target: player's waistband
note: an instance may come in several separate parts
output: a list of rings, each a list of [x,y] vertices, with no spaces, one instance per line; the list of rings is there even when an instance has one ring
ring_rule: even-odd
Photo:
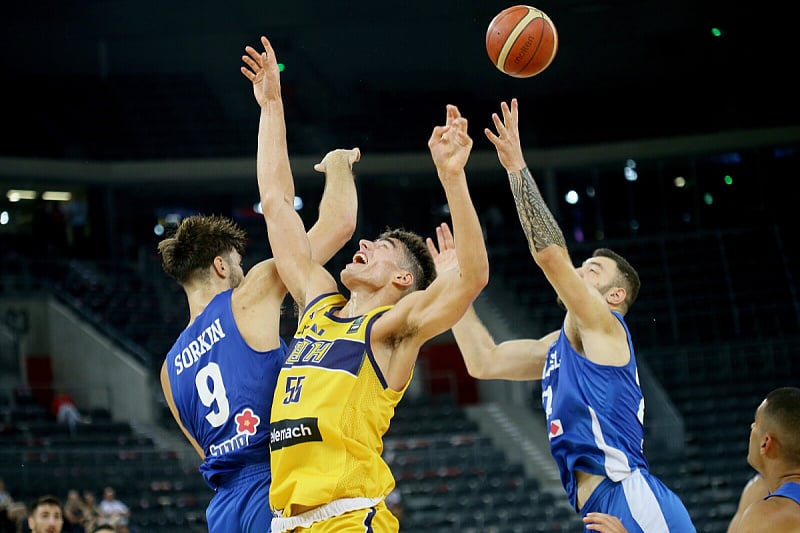
[[[249,480],[254,477],[266,477],[271,478],[271,472],[269,463],[255,463],[244,467],[236,471],[216,474],[211,477],[209,484],[215,489],[222,487],[234,487]]]
[[[315,522],[321,521],[353,511],[361,509],[367,509],[376,505],[382,501],[384,497],[374,498],[368,498],[361,497],[357,498],[346,498],[337,500],[320,506],[304,513],[291,517],[274,517],[271,522],[271,533],[281,533],[292,530],[299,527],[307,528]]]

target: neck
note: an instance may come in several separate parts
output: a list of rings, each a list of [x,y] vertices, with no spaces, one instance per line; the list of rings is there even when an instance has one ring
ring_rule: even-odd
[[[796,469],[777,470],[773,469],[769,471],[760,472],[770,493],[774,492],[785,483],[791,482],[800,483],[800,470]]]
[[[791,471],[777,478],[777,487],[778,487],[788,482],[800,483],[800,471]]]
[[[186,288],[185,290],[189,306],[189,324],[191,324],[196,317],[203,312],[205,308],[215,296],[226,290],[220,287],[204,286],[195,286],[197,287]]]
[[[343,308],[339,311],[339,315],[343,318],[351,318],[362,315],[373,309],[389,304],[386,300],[386,298],[382,298],[383,292],[381,291],[377,292],[351,291],[350,298]]]

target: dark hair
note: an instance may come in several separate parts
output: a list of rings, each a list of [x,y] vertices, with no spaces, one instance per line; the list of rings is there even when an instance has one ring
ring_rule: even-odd
[[[620,276],[613,281],[626,289],[626,297],[625,301],[626,307],[626,311],[630,309],[638,296],[639,291],[641,287],[641,282],[638,274],[629,262],[620,255],[608,248],[598,248],[593,252],[592,257],[606,257],[613,260],[616,264],[620,274]]]
[[[210,266],[216,256],[228,257],[232,249],[243,255],[246,241],[246,234],[232,219],[218,215],[194,215],[184,219],[173,234],[159,242],[158,251],[162,257],[162,265],[165,272],[183,285],[197,272]]]
[[[794,387],[780,387],[767,394],[763,414],[769,427],[775,428],[775,433],[783,451],[784,458],[793,465],[800,465],[800,388]]]
[[[30,513],[33,514],[39,506],[50,505],[57,506],[63,513],[63,509],[61,501],[57,496],[51,495],[50,494],[41,496],[32,502],[30,508]]]
[[[413,291],[426,289],[433,281],[436,277],[435,263],[431,255],[423,238],[417,234],[401,228],[393,229],[388,228],[378,236],[378,240],[385,240],[394,239],[402,243],[405,249],[404,254],[408,262],[407,268],[412,274],[414,281],[412,288]]]

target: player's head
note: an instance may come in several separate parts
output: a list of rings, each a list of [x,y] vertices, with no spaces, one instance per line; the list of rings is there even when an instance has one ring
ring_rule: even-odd
[[[761,471],[768,457],[779,457],[787,467],[797,469],[800,465],[800,388],[794,387],[781,387],[770,392],[756,410],[755,419],[751,426],[748,456],[748,462],[757,470]]]
[[[196,215],[184,218],[173,235],[162,240],[158,245],[158,250],[162,257],[162,265],[165,272],[183,285],[193,282],[208,282],[213,274],[225,278],[231,287],[236,287],[243,278],[241,259],[246,245],[246,234],[235,222],[226,217],[215,215]]]
[[[349,289],[356,283],[371,286],[376,289],[380,289],[389,284],[399,289],[402,296],[411,292],[427,288],[436,277],[435,264],[423,238],[417,234],[403,229],[386,229],[375,241],[363,240],[359,241],[359,251],[354,255],[353,260],[342,272],[342,281]]]
[[[630,309],[637,297],[641,286],[640,279],[636,271],[627,260],[615,252],[607,248],[598,248],[593,253],[577,270],[585,282],[596,288],[605,298],[609,305],[624,314]]]
[[[63,513],[61,501],[56,496],[50,495],[44,495],[35,500],[32,504],[28,516],[28,526],[32,533],[61,533],[63,525]]]

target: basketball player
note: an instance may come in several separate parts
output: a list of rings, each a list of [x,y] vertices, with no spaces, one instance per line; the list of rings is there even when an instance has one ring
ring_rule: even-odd
[[[190,322],[168,353],[161,372],[162,388],[176,422],[202,459],[200,471],[215,493],[206,511],[209,533],[269,532],[271,517],[268,496],[271,479],[269,460],[269,418],[273,393],[279,369],[286,356],[286,346],[279,334],[281,306],[287,291],[279,277],[274,260],[269,259],[254,265],[245,276],[241,264],[246,235],[232,220],[219,216],[192,216],[183,220],[175,234],[159,243],[164,270],[181,284],[189,301]],[[352,166],[359,158],[359,150],[332,150],[314,169],[326,174],[326,186],[320,205],[319,218],[308,234],[312,257],[325,263],[350,239],[355,228],[357,201]],[[282,111],[263,75],[251,77],[255,97],[261,108],[261,124]],[[294,184],[290,178],[274,182],[288,197],[294,198]],[[272,174],[266,168],[271,163],[259,157],[257,164],[260,173]],[[247,53],[259,55],[249,47]]]
[[[61,502],[57,497],[50,495],[45,495],[35,500],[32,505],[28,517],[28,527],[32,533],[61,533],[63,526],[63,511]]]
[[[269,497],[275,516],[271,525],[274,533],[289,531],[334,532],[397,532],[398,520],[388,509],[384,499],[396,485],[391,471],[382,458],[383,438],[397,405],[407,388],[422,344],[451,327],[488,282],[488,259],[478,218],[469,193],[464,169],[472,147],[465,120],[454,106],[447,106],[446,124],[434,128],[428,144],[439,177],[446,194],[457,239],[468,244],[457,249],[459,268],[437,273],[422,237],[402,229],[388,230],[373,241],[361,240],[358,250],[339,277],[350,294],[350,299],[339,293],[336,280],[310,256],[308,241],[290,198],[280,187],[280,180],[291,176],[283,117],[278,109],[259,137],[259,154],[274,164],[259,169],[258,178],[270,242],[282,278],[303,312],[276,387],[271,420],[271,456],[274,478]],[[265,52],[259,60],[247,61],[255,77],[265,72],[276,93],[280,91],[276,57],[266,38],[261,37]]]
[[[751,532],[787,533],[800,531],[800,387],[781,387],[770,392],[756,410],[749,441],[748,462],[758,473],[743,489],[738,508],[728,528],[728,533]]]
[[[594,511],[618,517],[629,532],[695,532],[686,508],[676,495],[648,471],[648,464],[643,453],[643,425],[644,401],[638,378],[635,353],[624,316],[637,297],[640,286],[638,274],[625,259],[609,249],[598,249],[576,269],[572,263],[562,232],[545,202],[524,159],[519,137],[517,100],[513,98],[511,105],[501,102],[502,118],[492,115],[496,133],[487,128],[485,134],[495,147],[502,165],[506,169],[520,220],[535,262],[541,268],[566,310],[562,328],[539,339],[510,340],[497,345],[471,307],[453,330],[470,375],[481,379],[542,380],[542,400],[547,420],[552,454],[560,470],[562,483],[572,506],[584,516]],[[449,248],[446,240],[439,243],[440,252]]]

